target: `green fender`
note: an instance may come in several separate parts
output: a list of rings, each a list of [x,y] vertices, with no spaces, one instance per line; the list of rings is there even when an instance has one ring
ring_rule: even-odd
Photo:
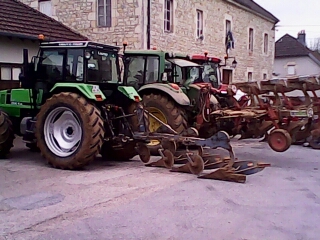
[[[190,105],[190,101],[187,95],[183,92],[181,88],[177,89],[175,88],[170,84],[155,83],[153,84],[148,84],[141,87],[138,91],[139,95],[143,95],[144,92],[152,90],[157,90],[164,93],[168,94],[174,101],[180,105],[184,106],[188,106]],[[176,84],[175,87],[177,86]]]
[[[124,94],[125,96],[134,101],[141,101],[142,99],[135,89],[134,87],[130,86],[118,86],[118,91]]]
[[[50,92],[54,92],[56,90],[63,89],[64,92],[66,88],[67,89],[70,89],[70,92],[74,92],[73,91],[72,89],[76,89],[82,93],[86,98],[97,101],[104,101],[106,98],[102,91],[100,90],[99,85],[92,84],[78,83],[56,83],[50,91]]]

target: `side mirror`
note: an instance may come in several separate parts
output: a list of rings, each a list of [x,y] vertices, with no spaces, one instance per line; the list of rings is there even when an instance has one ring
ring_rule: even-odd
[[[28,68],[24,68],[24,71],[19,74],[19,79],[21,88],[30,89],[34,88],[35,77],[34,70],[34,65],[33,63],[29,63],[27,67]]]
[[[161,81],[166,82],[164,81],[168,81],[167,73],[165,72],[161,74]]]

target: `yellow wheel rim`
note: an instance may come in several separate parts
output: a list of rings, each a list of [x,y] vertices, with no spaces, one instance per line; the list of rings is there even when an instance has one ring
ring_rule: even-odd
[[[167,120],[165,116],[162,111],[156,108],[152,107],[146,109],[156,117],[163,122],[167,124]],[[155,132],[160,126],[161,128],[161,123],[159,123],[156,119],[151,116],[149,116],[149,131],[151,132]],[[151,142],[147,145],[150,146],[155,146],[159,144],[160,144],[160,142],[156,140],[151,140]]]
[[[152,107],[151,107],[147,109],[147,110],[156,117],[163,122],[167,124],[167,120],[164,114],[159,109]],[[159,123],[156,119],[151,116],[149,116],[149,131],[151,132],[155,132],[160,126],[161,128],[161,123]]]

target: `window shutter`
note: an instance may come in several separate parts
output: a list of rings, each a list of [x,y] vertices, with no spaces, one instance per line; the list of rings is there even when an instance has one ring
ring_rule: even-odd
[[[52,5],[51,1],[42,1],[40,2],[39,3],[39,11],[51,17],[52,15]]]

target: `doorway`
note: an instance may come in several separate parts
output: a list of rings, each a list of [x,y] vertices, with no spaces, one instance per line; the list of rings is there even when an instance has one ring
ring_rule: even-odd
[[[222,83],[224,84],[228,84],[232,83],[232,70],[227,69],[223,69],[222,72]]]

